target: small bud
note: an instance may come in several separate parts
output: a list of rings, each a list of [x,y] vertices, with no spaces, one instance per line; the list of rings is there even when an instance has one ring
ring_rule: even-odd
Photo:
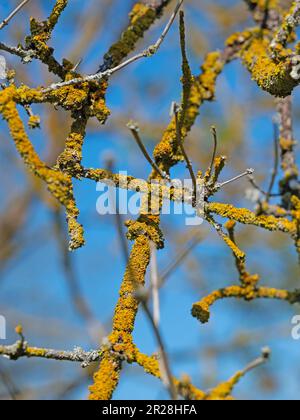
[[[23,329],[22,325],[18,325],[15,329],[16,334],[21,335],[23,335]]]
[[[268,347],[264,347],[262,350],[262,355],[264,359],[268,360],[270,358],[271,354],[271,349]]]
[[[140,130],[138,123],[135,122],[131,120],[131,121],[128,122],[127,127],[131,130],[137,132],[141,131]]]

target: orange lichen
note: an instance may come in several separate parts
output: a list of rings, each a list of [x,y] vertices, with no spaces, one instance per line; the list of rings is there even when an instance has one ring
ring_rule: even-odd
[[[263,215],[259,216],[247,209],[234,207],[233,205],[217,203],[209,203],[207,206],[207,211],[210,213],[216,214],[224,218],[227,218],[243,224],[256,226],[261,227],[267,230],[272,231],[279,231],[287,233],[294,234],[296,230],[296,226],[295,222],[284,218],[277,218],[273,216],[267,216]]]
[[[233,390],[235,387],[239,382],[244,375],[243,372],[237,372],[231,379],[226,382],[220,384],[208,393],[205,398],[207,400],[224,400],[229,399],[227,398],[231,396]]]
[[[119,381],[120,374],[121,368],[121,363],[119,359],[115,356],[109,352],[106,352],[103,357],[100,366],[100,370],[94,376],[94,384],[90,387],[90,391],[89,400],[108,400],[112,398],[113,393],[117,386]]]
[[[162,249],[164,245],[163,235],[155,218],[145,215],[141,215],[138,221],[129,221],[125,224],[128,228],[128,232],[127,236],[129,240],[134,240],[142,235],[146,237],[150,240],[155,243],[158,249]]]
[[[243,299],[246,301],[251,301],[255,299],[276,299],[285,301],[293,303],[298,299],[298,293],[296,292],[294,293],[283,290],[274,289],[274,288],[261,287],[257,287],[250,284],[249,286],[231,286],[223,289],[217,290],[193,305],[192,311],[192,315],[196,318],[202,323],[207,323],[210,318],[210,309],[213,304],[219,300],[227,298],[232,298]]]
[[[56,3],[49,17],[47,22],[49,30],[50,31],[52,31],[58,22],[59,19],[62,13],[67,6],[68,4],[68,0],[56,0]]]
[[[193,385],[192,384],[190,379],[186,376],[179,380],[173,377],[174,384],[179,395],[188,400],[204,400],[206,395],[205,393]],[[148,356],[143,354],[136,350],[135,357],[135,362],[141,366],[142,366],[146,373],[148,373],[156,377],[161,379],[161,374],[159,364],[159,362],[157,358],[153,356]]]
[[[124,352],[131,361],[134,357],[135,348],[132,343],[132,334],[139,304],[136,294],[140,287],[144,286],[146,271],[150,261],[150,247],[149,240],[141,234],[135,241],[121,287],[119,299],[115,309],[112,333],[109,338],[111,349],[115,352],[112,356],[111,350],[107,350],[105,356],[100,365],[99,371],[94,375],[94,384],[90,389],[91,393],[90,398],[96,400],[107,399],[111,397],[119,378],[120,364],[120,357]]]
[[[250,285],[254,287],[258,282],[260,278],[257,274],[252,275],[247,271],[246,266],[246,254],[237,247],[235,237],[234,230],[236,225],[236,221],[231,220],[225,223],[225,227],[228,231],[230,240],[235,246],[232,249],[234,257],[235,257],[236,265],[239,275],[240,280],[243,285],[248,286]],[[235,247],[238,249],[236,251]]]
[[[244,262],[246,257],[245,253],[239,249],[237,245],[229,238],[228,238],[225,234],[223,238],[225,242],[232,251],[234,255],[239,261]]]
[[[277,97],[285,97],[291,94],[292,91],[299,82],[291,77],[291,62],[289,58],[291,52],[285,50],[281,52],[280,60],[276,61],[270,57],[268,48],[269,50],[270,40],[266,37],[256,36],[242,49],[240,54],[243,62],[246,67],[250,72],[253,80],[255,80],[259,87]]]
[[[156,357],[152,356],[148,356],[143,354],[137,350],[135,354],[135,361],[138,365],[142,366],[146,373],[150,374],[158,378],[161,378],[161,374],[160,370],[159,363]]]
[[[218,181],[220,175],[225,166],[227,158],[224,156],[219,156],[221,157],[217,157],[214,162],[214,172],[212,176],[212,178],[209,185],[213,189]]]
[[[70,244],[70,249],[76,249],[84,244],[83,233],[83,229],[77,220],[80,211],[77,209],[73,193],[72,179],[69,175],[54,169],[49,168],[39,157],[28,137],[16,105],[13,99],[16,89],[14,84],[0,93],[0,112],[8,123],[11,136],[19,153],[27,167],[47,184],[49,190],[58,201],[65,207],[68,221],[69,231],[71,239]]]
[[[33,129],[41,127],[40,126],[40,117],[36,115],[32,115],[29,117],[28,124],[29,128]]]

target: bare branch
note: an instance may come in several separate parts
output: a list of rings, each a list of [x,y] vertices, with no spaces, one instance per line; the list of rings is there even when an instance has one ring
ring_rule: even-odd
[[[254,173],[254,169],[247,169],[247,171],[225,182],[218,184],[218,187],[221,188],[240,179],[246,176],[252,175]]]
[[[211,127],[211,131],[213,138],[214,142],[214,146],[211,163],[207,172],[207,181],[210,179],[216,156],[218,146],[217,131],[215,126],[213,126]]]
[[[170,276],[186,258],[190,253],[199,243],[202,239],[202,235],[201,237],[198,232],[192,240],[191,243],[176,256],[172,262],[165,270],[160,277],[159,282],[159,287],[162,287],[163,285]]]
[[[0,367],[0,378],[7,391],[8,394],[12,400],[17,400],[17,397],[19,393],[19,390],[11,376],[8,371],[1,366]]]
[[[153,161],[143,143],[140,137],[138,124],[133,122],[129,122],[127,126],[130,130],[137,144],[148,162],[161,178],[164,179],[170,180],[169,176],[165,173],[161,171],[157,164]]]
[[[14,17],[30,0],[23,0],[9,15],[8,17],[3,20],[0,24],[0,30],[2,30],[5,26],[9,25],[8,24]]]
[[[249,372],[264,364],[270,360],[271,352],[271,350],[267,347],[262,349],[262,353],[260,357],[255,360],[243,369],[242,373],[245,375]]]
[[[276,123],[274,123],[274,133],[273,137],[274,143],[274,167],[272,173],[270,184],[268,189],[266,201],[269,202],[270,198],[272,195],[272,191],[275,184],[276,178],[278,173],[279,165],[279,137],[278,128]]]

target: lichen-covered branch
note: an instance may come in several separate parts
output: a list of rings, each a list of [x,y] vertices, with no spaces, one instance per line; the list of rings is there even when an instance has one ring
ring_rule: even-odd
[[[298,291],[294,292],[290,292],[273,288],[263,287],[254,287],[251,285],[246,287],[240,286],[231,286],[214,292],[193,305],[192,311],[192,315],[202,323],[207,323],[210,318],[210,309],[213,304],[220,300],[230,298],[242,299],[246,301],[252,301],[256,299],[273,299],[282,300],[293,304],[299,302],[300,298],[300,294]]]
[[[103,352],[103,358],[101,362],[99,370],[94,377],[94,383],[90,388],[90,400],[106,400],[110,399],[118,383],[122,366],[122,362],[125,358],[129,361],[134,361],[135,348],[133,341],[132,334],[139,304],[139,299],[136,297],[137,287],[144,287],[146,271],[150,260],[150,248],[149,239],[142,235],[139,235],[134,244],[120,291],[120,296],[115,311],[112,333],[109,337],[109,344]],[[145,229],[147,227],[145,222]]]
[[[164,9],[172,0],[163,0],[157,5],[148,5],[138,2],[134,5],[129,15],[130,20],[128,26],[122,34],[119,40],[111,46],[109,50],[104,57],[104,61],[99,70],[100,73],[105,72],[110,69],[119,65],[123,59],[127,57],[129,53],[133,51],[138,41],[143,38],[144,34],[161,15]]]
[[[294,32],[296,28],[300,23],[300,4],[299,0],[293,1],[293,3],[289,12],[284,18],[280,28],[276,33],[273,39],[270,44],[271,49],[276,55],[276,50],[279,50],[286,46],[289,41],[293,41],[295,37]]]
[[[280,137],[279,142],[281,154],[281,166],[283,173],[283,177],[280,182],[280,188],[282,196],[283,207],[289,210],[291,205],[290,202],[292,195],[298,195],[300,198],[300,185],[298,181],[298,176],[299,174],[296,162],[295,150],[296,144],[293,133],[292,101],[292,99],[289,95],[289,97],[277,100],[277,108],[279,120],[279,127]]]
[[[20,335],[20,339],[12,345],[3,346],[2,344],[0,347],[0,355],[11,360],[17,360],[24,357],[29,358],[41,358],[60,361],[79,362],[82,364],[82,367],[88,367],[91,363],[99,361],[101,358],[101,351],[97,350],[93,350],[86,352],[79,347],[75,347],[73,351],[68,351],[52,349],[32,347],[28,345],[23,335],[23,330],[21,326],[16,326],[16,332]]]
[[[214,214],[218,215],[224,218],[232,220],[242,224],[255,226],[263,228],[270,231],[278,231],[291,234],[292,236],[296,231],[296,225],[294,221],[291,221],[285,218],[279,217],[261,215],[257,215],[249,210],[242,208],[237,208],[234,206],[229,204],[215,203],[207,203],[207,211]]]

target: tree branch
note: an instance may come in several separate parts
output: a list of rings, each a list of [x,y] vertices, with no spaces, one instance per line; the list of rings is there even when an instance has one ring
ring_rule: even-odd
[[[8,17],[3,20],[0,24],[0,30],[2,30],[5,26],[9,25],[8,24],[14,17],[23,7],[27,5],[27,3],[31,0],[23,0],[9,15]]]
[[[67,81],[59,83],[53,84],[49,87],[42,90],[42,93],[45,94],[49,93],[54,90],[69,86],[76,85],[84,83],[97,82],[106,79],[110,77],[115,73],[119,71],[133,63],[141,59],[153,56],[159,49],[161,45],[168,33],[184,0],[179,0],[179,1],[175,9],[164,30],[159,38],[156,43],[150,46],[146,49],[113,68],[91,75],[84,77],[77,78]]]

